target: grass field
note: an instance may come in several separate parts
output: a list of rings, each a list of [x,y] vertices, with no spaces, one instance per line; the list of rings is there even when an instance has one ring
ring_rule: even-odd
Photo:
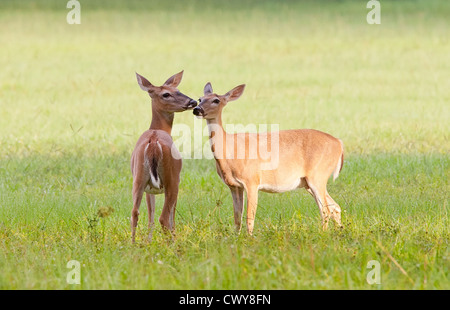
[[[450,52],[449,29],[450,3],[446,1],[382,1],[381,25],[366,24],[366,1],[188,1],[119,1],[81,1],[81,25],[68,25],[66,1],[0,1],[0,262],[0,289],[450,289],[449,216],[448,212],[450,129]],[[216,92],[224,93],[240,83],[248,84],[243,96],[224,109],[224,124],[279,124],[281,129],[306,128],[320,129],[344,140],[346,160],[339,179],[329,183],[329,192],[342,207],[344,230],[332,226],[324,233],[320,228],[320,215],[313,199],[305,190],[276,195],[260,193],[254,236],[234,232],[231,194],[216,174],[214,161],[207,159],[184,159],[176,217],[176,236],[168,239],[157,225],[151,244],[146,241],[147,209],[142,203],[137,244],[130,243],[131,184],[130,157],[138,136],[148,128],[151,118],[150,99],[137,85],[134,73],[138,72],[157,85],[183,68],[185,72],[179,90],[194,98],[201,97],[204,84],[210,80]],[[66,278],[70,259],[81,263],[81,285],[67,283]],[[381,284],[370,285],[366,280],[371,259],[380,262]],[[194,118],[191,112],[177,114],[174,122],[194,128]],[[157,217],[160,213],[164,196],[157,196]]]

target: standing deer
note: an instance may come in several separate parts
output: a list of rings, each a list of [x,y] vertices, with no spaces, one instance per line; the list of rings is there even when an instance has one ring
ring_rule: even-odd
[[[195,107],[197,102],[179,91],[176,87],[180,84],[183,74],[183,70],[171,77],[160,87],[152,85],[147,79],[136,73],[137,80],[142,90],[147,91],[152,100],[152,119],[150,128],[141,135],[137,142],[131,158],[131,169],[133,177],[133,186],[132,190],[133,202],[133,208],[131,214],[131,220],[132,242],[135,243],[135,236],[139,213],[139,209],[142,199],[143,193],[146,192],[146,200],[148,209],[149,225],[150,230],[149,239],[151,239],[151,233],[154,223],[155,199],[154,195],[164,193],[165,199],[162,212],[159,221],[163,228],[173,232],[174,226],[174,220],[182,163],[181,156],[173,143],[171,132],[175,112],[181,112]]]
[[[279,193],[304,187],[315,199],[321,215],[323,229],[327,229],[329,217],[333,218],[341,226],[341,209],[328,193],[326,186],[331,173],[336,180],[343,165],[343,144],[341,140],[321,131],[306,129],[276,131],[268,133],[245,133],[229,134],[224,131],[222,124],[222,110],[228,102],[238,99],[243,93],[245,85],[239,85],[223,95],[219,95],[213,92],[211,84],[207,83],[204,88],[204,96],[199,99],[199,105],[192,111],[196,116],[205,119],[208,125],[211,148],[215,158],[217,172],[226,185],[230,188],[233,200],[235,227],[240,232],[244,202],[244,189],[247,195],[247,230],[250,236],[253,232],[259,190],[271,193]],[[260,150],[270,150],[276,160],[270,159]]]

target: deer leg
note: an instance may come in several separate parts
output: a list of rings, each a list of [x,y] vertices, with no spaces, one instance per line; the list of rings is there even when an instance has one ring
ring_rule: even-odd
[[[151,242],[154,226],[155,204],[155,195],[150,194],[146,193],[146,200],[148,211],[148,218],[149,232],[149,236],[148,237]]]
[[[178,186],[175,186],[171,189],[166,187],[165,194],[165,199],[162,212],[159,221],[162,227],[170,232],[174,232],[175,220],[175,212],[177,200],[178,192]]]
[[[253,234],[254,222],[256,213],[258,198],[258,188],[256,187],[247,188],[247,230],[250,236],[251,235]]]
[[[141,203],[144,190],[142,185],[137,182],[133,182],[132,197],[133,195],[133,208],[131,214],[131,223],[132,239],[132,243],[135,243],[135,238],[136,230],[139,214],[139,208]]]
[[[341,220],[341,209],[340,207],[333,199],[326,190],[326,197],[328,205],[329,210],[330,208],[330,212],[331,218],[340,226],[338,227],[342,227]]]
[[[326,230],[328,226],[329,216],[329,212],[330,213],[327,206],[326,195],[326,187],[324,186],[319,186],[321,185],[316,186],[313,182],[307,179],[307,182],[308,186],[307,190],[314,198],[319,208],[319,211],[321,215],[322,221],[322,226],[323,230]]]
[[[230,188],[233,200],[234,218],[236,232],[240,233],[241,226],[244,203],[244,190],[241,188],[234,187]]]

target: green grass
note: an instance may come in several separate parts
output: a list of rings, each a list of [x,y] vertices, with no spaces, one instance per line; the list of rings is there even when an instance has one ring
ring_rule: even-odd
[[[443,1],[382,1],[382,25],[367,25],[365,3],[350,1],[286,1],[197,1],[186,7],[185,1],[162,3],[152,1],[143,8],[140,1],[108,1],[108,8],[101,1],[82,2],[82,25],[68,25],[65,20],[68,11],[62,1],[1,1],[0,6],[0,66],[0,276],[0,289],[449,289],[449,156],[450,46],[447,36],[450,5]],[[317,128],[343,139],[347,157],[340,177],[329,185],[329,192],[342,207],[344,228],[321,232],[319,213],[313,199],[304,190],[275,195],[260,193],[254,236],[234,233],[231,195],[216,173],[213,160],[184,160],[176,220],[176,237],[168,239],[157,225],[152,243],[146,241],[147,208],[142,204],[136,246],[130,243],[131,181],[129,158],[139,134],[148,128],[151,117],[149,98],[138,88],[134,75],[135,70],[157,85],[182,68],[186,71],[179,90],[197,99],[208,80],[220,94],[243,82],[247,84],[244,96],[224,109],[224,123],[280,124],[280,128]],[[81,285],[66,284],[67,261],[78,260],[81,264]],[[368,261],[379,260],[381,268],[381,285],[369,285],[366,280]],[[194,117],[189,112],[176,115],[175,122],[194,128]],[[157,217],[161,211],[163,196],[157,196]]]

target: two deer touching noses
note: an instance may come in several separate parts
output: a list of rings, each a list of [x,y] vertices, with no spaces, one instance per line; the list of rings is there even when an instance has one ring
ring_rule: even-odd
[[[152,100],[152,120],[150,128],[141,135],[132,154],[131,167],[133,178],[133,206],[131,217],[132,242],[134,242],[141,200],[145,191],[149,218],[150,240],[154,223],[155,195],[165,193],[165,200],[159,221],[163,229],[173,232],[175,221],[174,219],[182,164],[181,156],[173,143],[171,132],[175,112],[180,112],[191,109],[196,116],[205,120],[208,126],[211,149],[214,156],[218,175],[230,189],[233,201],[234,219],[236,230],[240,232],[244,207],[244,190],[247,196],[247,214],[246,218],[247,230],[251,236],[253,231],[258,199],[258,191],[273,193],[280,193],[304,187],[314,198],[318,206],[322,220],[322,228],[326,230],[331,217],[341,227],[341,209],[329,194],[326,187],[331,174],[335,180],[341,171],[344,161],[343,144],[341,140],[321,131],[310,129],[287,130],[265,133],[246,133],[228,134],[222,127],[222,111],[228,102],[237,100],[242,94],[246,85],[239,85],[223,95],[214,94],[211,84],[207,83],[204,88],[204,95],[197,102],[180,92],[177,88],[182,79],[183,71],[169,78],[161,87],[154,86],[145,78],[136,73],[139,86],[149,94]],[[275,164],[263,154],[250,150],[255,147],[276,152],[277,159]],[[240,151],[245,146],[244,154]]]

